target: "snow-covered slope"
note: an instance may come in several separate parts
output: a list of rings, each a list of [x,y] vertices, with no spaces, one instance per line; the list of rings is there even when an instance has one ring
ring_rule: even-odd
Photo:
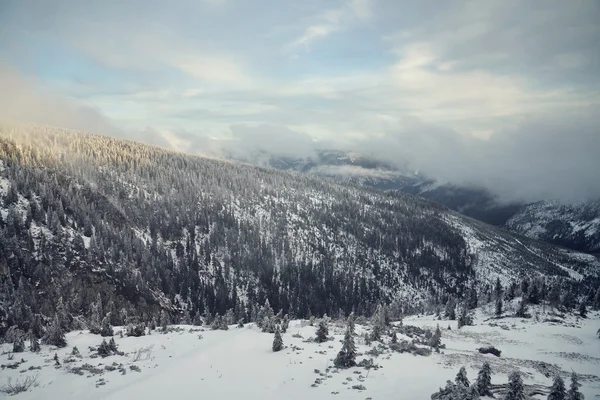
[[[315,335],[315,327],[308,325],[308,321],[292,321],[287,333],[283,334],[284,349],[276,354],[271,351],[273,335],[261,332],[251,324],[243,328],[232,327],[227,331],[215,331],[189,326],[170,327],[176,330],[166,334],[154,330],[150,336],[115,338],[119,350],[126,354],[93,359],[94,349],[103,339],[86,331],[69,333],[67,348],[58,350],[44,345],[40,354],[27,352],[14,354],[13,360],[8,360],[10,345],[1,345],[0,363],[6,365],[20,362],[15,369],[4,367],[0,374],[0,388],[9,383],[23,382],[29,376],[37,381],[27,392],[18,395],[18,399],[107,399],[114,400],[138,398],[150,400],[207,398],[212,399],[300,400],[311,399],[426,399],[448,380],[453,380],[460,367],[465,365],[470,381],[475,381],[479,369],[484,361],[491,363],[493,384],[498,398],[509,373],[515,370],[521,371],[527,390],[533,388],[546,394],[555,374],[561,374],[568,383],[570,371],[575,371],[579,376],[586,399],[593,399],[600,395],[600,340],[596,335],[600,320],[599,313],[591,314],[589,319],[566,317],[562,323],[541,322],[551,316],[540,308],[532,309],[534,317],[528,320],[517,318],[489,319],[490,310],[485,307],[476,311],[474,325],[457,329],[456,321],[440,321],[430,316],[417,316],[404,319],[404,324],[433,330],[438,323],[442,329],[442,342],[446,348],[425,357],[389,350],[390,337],[383,338],[383,345],[376,343],[367,346],[361,334],[372,328],[362,325],[357,326],[357,360],[370,359],[381,368],[368,370],[362,367],[339,370],[333,367],[332,360],[340,349],[344,331],[342,323],[330,324],[330,340],[321,344],[310,341]],[[492,345],[502,351],[501,357],[478,353],[477,348]],[[411,340],[407,335],[397,333],[398,341]],[[75,345],[82,356],[70,356]],[[55,367],[55,353],[61,365]]]
[[[533,238],[583,251],[600,252],[600,200],[577,204],[561,204],[554,202],[541,202],[528,205],[508,220],[507,228],[514,232]]]

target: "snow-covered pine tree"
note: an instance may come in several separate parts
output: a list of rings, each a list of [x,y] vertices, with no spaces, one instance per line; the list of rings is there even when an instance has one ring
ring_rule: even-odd
[[[329,333],[327,321],[325,319],[321,319],[319,322],[318,328],[316,332],[316,342],[321,343],[326,342],[328,339],[328,335]]]
[[[54,319],[51,325],[47,331],[46,334],[42,340],[44,344],[53,345],[60,348],[67,345],[64,332],[62,330],[60,322],[57,315],[55,315]]]
[[[30,331],[29,336],[30,345],[29,346],[29,350],[32,352],[39,352],[41,349],[40,344],[38,339],[32,331]]]
[[[584,399],[584,395],[580,392],[579,393],[579,388],[581,385],[578,380],[578,378],[577,374],[573,371],[571,374],[571,380],[569,389],[567,393],[567,400],[582,400]]]
[[[281,331],[282,333],[286,333],[289,326],[289,318],[288,314],[285,314],[282,319],[281,326]]]
[[[482,367],[478,373],[478,376],[476,381],[476,385],[479,395],[484,396],[492,396],[491,387],[491,369],[490,365],[487,361],[483,363]]]
[[[164,333],[166,333],[169,323],[169,319],[167,313],[166,314],[165,310],[161,310],[160,319],[161,331]]]
[[[501,297],[499,297],[496,299],[495,308],[495,315],[497,316],[501,316],[503,312],[503,302]]]
[[[103,319],[102,321],[100,335],[103,337],[107,337],[112,336],[114,335],[113,328],[110,323],[110,311]]]
[[[524,298],[522,298],[519,303],[518,308],[515,314],[516,317],[525,318],[529,317],[528,316],[527,311],[527,306]]]
[[[587,312],[586,301],[584,300],[582,300],[579,305],[578,312],[579,310],[579,315],[583,318],[587,318]]]
[[[101,302],[99,295],[98,294],[98,298],[96,302],[92,304],[92,308],[89,326],[90,333],[95,334],[100,334],[102,327],[102,321],[100,316]],[[97,302],[100,301],[100,304]]]
[[[566,400],[566,391],[565,384],[562,378],[558,375],[556,375],[553,381],[552,388],[551,386],[550,392],[547,398],[549,400]]]
[[[430,346],[432,347],[438,352],[441,345],[441,338],[442,334],[440,329],[439,324],[437,324],[436,329],[433,334],[430,340]]]
[[[272,344],[272,348],[273,352],[277,352],[283,349],[283,342],[279,326],[276,326],[274,335],[274,339]]]
[[[397,344],[398,340],[396,332],[394,331],[392,334],[390,343],[393,344]]]
[[[447,302],[446,304],[445,311],[445,317],[449,319],[450,320],[455,320],[456,318],[456,302],[453,297],[450,297]]]
[[[468,379],[466,370],[464,366],[462,366],[459,371],[455,378],[456,385],[460,385],[465,387],[469,387],[470,383]]]
[[[25,347],[24,340],[23,336],[19,336],[13,343],[13,350],[12,348],[13,353],[20,353],[25,351]]]
[[[457,323],[458,321],[458,327],[459,329],[467,325],[472,325],[473,321],[472,315],[471,317],[468,312],[468,308],[466,304],[461,305],[461,311]]]
[[[334,365],[339,368],[348,368],[356,365],[356,349],[354,341],[354,314],[351,314],[348,319],[346,331],[342,347],[340,351],[337,355],[334,361]]]
[[[508,390],[503,400],[524,400],[524,388],[522,379],[520,373],[517,371],[513,371],[509,376]]]

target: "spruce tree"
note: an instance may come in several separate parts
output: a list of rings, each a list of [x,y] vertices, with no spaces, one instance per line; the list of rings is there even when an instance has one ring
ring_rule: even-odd
[[[491,387],[491,369],[490,365],[487,361],[483,363],[482,367],[479,372],[476,382],[477,392],[478,390],[479,395],[484,396],[492,396]]]
[[[326,342],[328,339],[329,330],[328,329],[327,322],[325,319],[321,319],[316,333],[316,342],[321,343]]]
[[[349,318],[348,317],[347,327],[342,347],[340,351],[336,357],[334,361],[334,365],[339,368],[348,368],[356,365],[356,349],[354,341],[354,314],[351,314]]]
[[[18,353],[23,352],[25,351],[25,347],[24,340],[22,336],[19,336],[13,343],[13,353]]]
[[[32,352],[39,352],[41,349],[39,341],[33,332],[30,332],[29,335],[29,342],[30,340],[29,350]]]
[[[89,329],[90,333],[95,334],[100,334],[102,327],[102,323],[100,315],[100,310],[101,306],[100,304],[99,306],[97,302],[92,304],[92,309],[90,321],[89,325]],[[99,296],[98,299],[99,301]]]
[[[450,320],[455,320],[456,318],[456,301],[451,296],[446,304],[445,313],[446,318]]]
[[[566,390],[564,382],[562,378],[557,374],[554,379],[553,384],[550,390],[550,392],[547,398],[549,400],[566,400]]]
[[[527,316],[527,307],[524,299],[521,299],[516,313],[515,312],[515,316],[522,318],[526,318]]]
[[[63,332],[57,315],[55,315],[53,322],[49,328],[47,332],[42,341],[46,344],[53,345],[57,347],[65,347],[67,344],[64,332]]]
[[[571,375],[571,381],[569,389],[567,395],[567,399],[570,400],[581,400],[585,399],[583,394],[579,392],[579,388],[581,385],[578,381],[578,379],[577,374],[573,371]]]
[[[503,302],[501,297],[499,297],[496,299],[495,308],[495,315],[497,316],[501,316],[503,312]]]
[[[391,339],[391,344],[397,344],[398,342],[398,340],[396,332],[393,332]]]
[[[583,299],[579,305],[579,310],[578,308],[579,314],[582,318],[587,318],[587,314],[586,301],[584,300]]]
[[[441,345],[441,336],[442,336],[439,324],[437,324],[436,329],[433,334],[430,340],[430,346],[432,347],[438,352]]]
[[[466,305],[466,304],[461,307],[461,312],[458,319],[458,327],[459,329],[464,326],[468,325],[472,325],[473,321],[471,316],[468,313],[468,309]]]
[[[169,323],[168,317],[167,313],[163,310],[161,310],[160,319],[161,331],[166,334]]]
[[[503,400],[524,400],[524,388],[522,379],[520,373],[517,371],[513,371],[509,376],[508,390]]]
[[[279,326],[276,326],[274,335],[274,339],[272,344],[272,348],[273,352],[277,352],[283,349],[283,341],[281,335]]]
[[[100,335],[103,337],[107,337],[112,336],[114,335],[113,328],[110,323],[110,311],[103,319],[102,321]]]
[[[455,380],[456,384],[465,387],[469,387],[470,383],[468,379],[466,370],[464,366],[462,366],[456,376]]]

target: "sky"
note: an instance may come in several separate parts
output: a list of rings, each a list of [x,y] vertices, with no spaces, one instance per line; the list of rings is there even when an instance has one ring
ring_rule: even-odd
[[[198,154],[244,153],[262,150],[278,155],[307,157],[320,147],[352,150],[409,168],[444,182],[485,187],[503,199],[533,201],[543,199],[579,201],[600,196],[600,23],[600,2],[592,0],[414,2],[401,0],[267,0],[261,1],[235,0],[109,0],[99,1],[55,0],[49,3],[31,0],[2,0],[0,10],[0,118],[45,123],[137,140]]]

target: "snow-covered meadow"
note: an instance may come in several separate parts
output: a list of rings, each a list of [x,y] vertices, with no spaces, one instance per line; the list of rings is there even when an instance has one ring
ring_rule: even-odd
[[[508,374],[515,369],[521,371],[525,385],[541,385],[542,391],[551,385],[553,376],[560,372],[568,383],[568,374],[574,370],[579,376],[586,399],[600,398],[600,340],[596,333],[600,326],[600,312],[590,312],[587,319],[567,315],[561,322],[542,322],[548,318],[557,318],[537,309],[530,310],[532,319],[511,318],[490,319],[488,310],[475,312],[475,325],[457,329],[456,321],[439,321],[433,316],[415,316],[406,318],[403,324],[432,329],[439,323],[442,330],[442,342],[446,348],[429,356],[420,356],[383,349],[376,341],[367,347],[362,335],[370,327],[356,324],[357,361],[372,358],[378,369],[358,367],[342,370],[334,369],[332,360],[340,349],[345,324],[332,322],[329,327],[330,340],[321,344],[307,340],[315,337],[316,326],[310,326],[307,321],[292,321],[283,337],[285,348],[276,354],[270,350],[274,335],[262,332],[251,323],[240,329],[233,325],[226,331],[182,325],[170,327],[170,333],[162,334],[159,329],[143,337],[120,337],[116,328],[115,342],[123,355],[113,355],[105,358],[95,357],[92,348],[101,344],[102,338],[85,331],[72,332],[67,335],[68,347],[60,349],[43,345],[40,353],[23,352],[11,354],[12,344],[0,345],[0,387],[29,379],[35,379],[29,390],[15,396],[22,399],[169,399],[299,399],[427,399],[449,380],[453,380],[460,367],[466,366],[469,379],[474,380],[484,360],[492,364],[492,384],[506,384]],[[502,351],[501,357],[478,353],[477,348],[491,344]],[[374,347],[380,347],[380,353],[365,354]],[[406,335],[398,334],[398,341],[411,340]],[[74,345],[78,348],[80,356],[71,356]],[[56,353],[61,366],[53,360]],[[386,336],[384,342],[389,344],[390,338]]]

